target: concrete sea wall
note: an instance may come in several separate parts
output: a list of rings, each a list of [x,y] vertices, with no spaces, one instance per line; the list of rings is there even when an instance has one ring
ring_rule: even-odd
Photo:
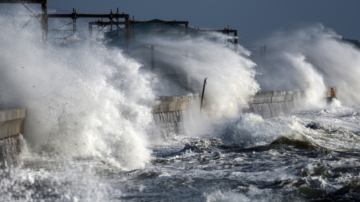
[[[199,95],[187,95],[183,96],[162,96],[157,98],[157,99],[160,103],[159,104],[154,106],[153,108],[153,112],[154,114],[170,112],[177,111],[182,111],[188,109],[191,103],[200,101],[200,99]]]
[[[198,95],[186,95],[184,96],[164,96],[158,97],[158,104],[154,106],[152,111],[155,121],[161,130],[163,134],[182,133],[182,124],[184,117],[184,112],[187,110],[199,110],[201,97]],[[10,162],[14,161],[15,157],[20,153],[21,149],[22,135],[26,113],[25,109],[0,110],[0,162],[2,165],[6,162]],[[300,91],[270,91],[266,92],[259,92],[248,100],[248,108],[244,109],[244,112],[250,112],[258,114],[266,118],[277,116],[283,114],[291,113],[296,106],[296,102],[301,102],[302,92]],[[324,97],[328,100],[330,100],[336,96],[335,89],[329,88]]]
[[[288,114],[292,112],[295,108],[297,102],[301,102],[301,98],[302,94],[301,91],[270,91],[266,92],[258,92],[255,96],[251,97],[248,103],[250,108],[243,110],[246,112],[250,112],[261,115],[262,117],[267,118],[278,116],[281,114]]]
[[[298,103],[303,102],[303,92],[299,90],[292,91],[275,91],[259,92],[248,100],[248,106],[242,112],[251,112],[260,115],[265,118],[269,118],[278,116],[282,114],[287,114],[292,113]],[[192,95],[190,96],[164,96],[158,98],[159,104],[153,107],[153,113],[156,123],[162,129],[164,133],[168,134],[172,132],[177,133],[181,132],[181,123],[184,117],[183,114],[185,110],[190,110],[190,106],[200,106],[200,102],[201,98],[197,95]],[[330,101],[335,97],[336,99],[336,89],[330,87],[324,95],[324,99]],[[191,109],[196,110],[196,107]]]
[[[21,151],[21,146],[22,140],[21,133],[23,133],[23,128],[26,115],[26,109],[12,109],[10,110],[6,110],[0,111],[0,167],[4,167],[5,164],[10,165],[16,164],[17,157]]]
[[[23,133],[23,126],[26,115],[26,110],[24,109],[13,109],[9,110],[6,110],[0,111],[0,139],[2,139],[15,135],[22,133]]]
[[[295,102],[300,99],[301,95],[301,91],[270,91],[266,92],[260,92],[255,95],[249,99],[248,104],[248,108],[244,109],[244,112],[250,112],[258,114],[266,118],[277,116],[282,113],[286,114],[291,112],[295,107]],[[182,117],[182,112],[188,110],[190,106],[197,102],[200,107],[200,95],[189,95],[187,96],[166,96],[158,97],[159,104],[155,105],[153,108],[153,112],[155,119],[158,123],[163,123],[176,122],[181,121]]]
[[[184,111],[189,110],[192,106],[196,106],[200,104],[200,99],[199,95],[186,95],[184,96],[164,96],[158,97],[159,104],[155,105],[152,110],[155,121],[159,127],[162,131],[161,132],[166,135],[166,134],[177,133],[177,134],[182,132],[181,122],[183,121],[183,115]]]

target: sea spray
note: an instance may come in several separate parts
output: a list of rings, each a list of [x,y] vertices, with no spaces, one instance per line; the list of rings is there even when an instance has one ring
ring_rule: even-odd
[[[301,97],[296,106],[298,110],[302,110],[312,108],[322,108],[326,106],[326,100],[324,99],[326,90],[327,90],[322,77],[311,64],[307,62],[304,55],[299,55],[285,54],[283,58],[287,59],[296,69],[300,73],[296,75],[301,78],[298,79],[299,83],[300,89],[302,89],[304,95]]]
[[[319,148],[342,151],[356,148],[359,142],[358,137],[355,133],[357,124],[351,124],[343,128],[343,122],[338,122],[334,116],[340,116],[349,117],[348,120],[357,120],[357,113],[341,113],[350,109],[341,106],[340,101],[346,105],[358,103],[357,83],[356,76],[360,75],[356,64],[360,57],[360,52],[355,47],[340,40],[340,36],[321,25],[315,25],[288,33],[279,33],[267,40],[269,51],[266,57],[260,60],[254,59],[259,65],[254,68],[260,73],[255,76],[263,90],[291,90],[298,89],[302,91],[303,95],[297,109],[302,110],[311,110],[312,116],[317,117],[319,122],[334,122],[317,129],[309,129],[309,120],[302,118],[302,113],[300,112],[292,116],[284,116],[268,119],[264,119],[256,115],[244,114],[220,125],[215,133],[226,143],[241,145],[245,147],[251,147],[261,145],[268,145],[283,138],[293,141],[297,140],[315,145]],[[336,87],[339,100],[335,100],[327,107],[324,98],[327,87]],[[356,112],[356,107],[350,110]]]
[[[149,160],[151,152],[147,148],[147,135],[150,130],[148,126],[152,122],[151,107],[154,95],[149,83],[150,78],[149,74],[139,72],[140,64],[133,60],[128,58],[118,49],[110,49],[103,46],[90,46],[83,44],[72,47],[59,47],[49,43],[45,50],[38,35],[30,29],[18,30],[6,25],[0,35],[1,52],[0,56],[1,94],[0,101],[2,108],[26,107],[28,113],[24,137],[28,141],[32,151],[48,156],[59,156],[67,158],[79,156],[96,156],[105,160],[111,162],[124,169],[133,169],[143,167]]]
[[[297,89],[318,92],[309,97],[311,104],[320,105],[314,103],[315,99],[320,101],[319,97],[323,97],[325,94],[318,91],[324,86],[329,87],[335,87],[337,90],[337,96],[343,104],[348,106],[356,104],[360,101],[358,94],[359,90],[358,79],[360,74],[358,66],[360,59],[360,50],[340,39],[343,38],[337,34],[332,30],[327,28],[320,24],[306,27],[289,32],[279,32],[270,37],[262,42],[268,45],[268,52],[265,60],[255,60],[259,65],[256,69],[262,75],[257,75],[257,80],[263,90],[286,90]],[[303,57],[295,63],[294,60],[289,61],[289,57],[283,55],[292,55],[295,57]],[[306,85],[308,80],[316,81],[314,84]],[[309,66],[301,70],[295,66]],[[316,80],[312,79],[315,75],[314,73],[318,74]],[[319,77],[322,76],[322,83]],[[311,66],[311,69],[307,68]],[[310,88],[306,87],[313,86]]]
[[[191,38],[193,39],[174,40],[162,39],[154,40],[162,47],[168,47],[172,50],[176,50],[176,58],[167,59],[162,57],[162,59],[185,72],[189,77],[195,91],[201,92],[204,77],[208,78],[206,89],[206,99],[207,105],[212,116],[216,117],[227,116],[236,116],[243,105],[247,104],[247,99],[258,91],[259,87],[257,83],[254,79],[255,73],[254,68],[255,64],[247,58],[237,53],[232,49],[225,47],[220,44],[214,42],[203,38]]]
[[[294,115],[265,119],[253,114],[244,114],[234,118],[207,116],[211,121],[221,119],[221,123],[212,128],[225,129],[226,134],[211,129],[201,133],[209,133],[210,137],[188,138],[195,142],[195,147],[180,147],[187,139],[176,136],[180,143],[169,142],[154,149],[153,161],[143,169],[128,171],[117,169],[114,165],[142,167],[139,162],[137,166],[122,159],[127,158],[132,162],[141,145],[148,145],[137,141],[143,140],[145,125],[137,125],[143,122],[147,123],[149,116],[140,114],[138,107],[148,110],[148,101],[152,96],[152,92],[139,96],[150,79],[142,73],[139,82],[132,77],[138,74],[138,64],[124,57],[121,53],[102,47],[93,48],[96,54],[84,50],[85,46],[81,45],[74,48],[54,48],[51,44],[46,54],[39,48],[41,40],[30,46],[31,42],[10,40],[8,45],[2,38],[1,45],[9,48],[10,54],[2,50],[1,62],[10,64],[9,68],[1,67],[1,101],[7,106],[26,106],[33,109],[29,116],[37,118],[41,126],[30,131],[40,132],[30,148],[42,151],[38,159],[30,157],[24,160],[24,166],[13,169],[11,173],[0,173],[0,195],[4,201],[24,200],[67,201],[112,201],[116,200],[191,201],[236,201],[241,200],[248,201],[267,200],[278,201],[335,200],[333,199],[358,201],[359,173],[358,150],[360,141],[357,134],[359,130],[360,111],[358,107],[338,107],[298,113]],[[288,64],[296,63],[300,68],[293,68],[296,73],[290,79],[302,74],[298,71],[313,68],[320,75],[325,75],[305,53],[289,51]],[[14,64],[24,65],[34,71],[25,70],[28,77],[15,73]],[[205,110],[202,114],[191,115],[195,121],[210,113]],[[69,162],[55,156],[76,157]],[[77,137],[88,138],[85,145],[78,141]],[[288,78],[284,75],[277,80],[272,80],[273,84]],[[204,76],[201,75],[196,88],[200,87]],[[133,132],[133,139],[127,138],[126,132]],[[135,125],[129,129],[127,124],[134,121]],[[19,60],[13,59],[17,53],[21,54]],[[127,69],[121,64],[130,64],[131,69]],[[110,109],[123,109],[118,114]],[[129,156],[120,156],[125,149]],[[55,69],[49,78],[50,67]],[[111,112],[93,111],[95,108]],[[114,119],[116,123],[103,123]],[[36,62],[45,55],[47,59]],[[20,75],[21,81],[13,80]],[[44,158],[45,154],[55,158]],[[18,48],[14,52],[13,43]],[[206,129],[207,125],[197,125]],[[113,139],[121,135],[125,138]],[[219,142],[212,137],[220,137]],[[315,145],[313,148],[301,146]],[[352,128],[344,130],[340,127]],[[37,147],[38,142],[44,142]],[[119,103],[114,107],[113,102]],[[124,131],[118,135],[117,131]],[[17,36],[16,32],[10,34]]]
[[[191,111],[185,112],[185,117],[184,122],[186,134],[203,134],[213,130],[212,126],[214,122],[220,121],[224,118],[232,118],[238,116],[242,109],[247,107],[247,100],[259,90],[259,86],[255,80],[255,73],[254,69],[255,63],[248,59],[248,51],[240,47],[236,53],[232,47],[227,47],[222,44],[209,39],[215,37],[222,38],[221,35],[207,35],[199,37],[180,37],[176,39],[164,37],[160,38],[154,37],[144,40],[144,44],[151,44],[155,46],[156,54],[155,56],[156,62],[167,66],[163,71],[163,73],[169,70],[184,77],[182,85],[178,85],[177,88],[170,88],[169,85],[164,85],[165,81],[158,77],[158,82],[154,82],[153,85],[156,93],[161,95],[198,94],[202,91],[203,82],[204,78],[208,78],[205,92],[204,103],[204,109],[200,115],[199,105],[191,106]]]

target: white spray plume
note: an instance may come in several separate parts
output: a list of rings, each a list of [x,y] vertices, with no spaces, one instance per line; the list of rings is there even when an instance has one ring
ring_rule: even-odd
[[[351,105],[360,103],[360,97],[358,93],[360,91],[359,82],[360,70],[359,66],[360,62],[360,50],[351,45],[341,40],[341,37],[331,30],[326,28],[323,25],[320,24],[299,29],[292,32],[278,33],[264,41],[268,46],[268,50],[266,59],[258,62],[260,64],[257,70],[262,74],[257,78],[262,89],[268,90],[273,89],[305,89],[308,95],[312,94],[308,101],[317,107],[323,105],[315,100],[320,101],[324,96],[324,92],[319,92],[325,87],[335,87],[338,99],[345,105]],[[309,81],[313,81],[309,85],[305,84]],[[293,59],[289,60],[289,54]],[[294,57],[299,58],[294,61]]]
[[[259,86],[255,80],[255,73],[254,69],[255,63],[231,49],[220,44],[203,38],[188,38],[184,39],[173,40],[165,39],[155,39],[151,42],[160,46],[159,50],[165,52],[171,57],[160,59],[171,65],[179,71],[187,75],[193,91],[200,94],[201,93],[204,78],[208,78],[205,93],[205,99],[208,112],[213,117],[232,117],[237,115],[240,109],[246,105],[248,99],[259,90]]]
[[[316,107],[317,108],[321,108],[326,105],[326,101],[324,98],[326,90],[327,90],[322,77],[313,67],[310,63],[306,62],[305,56],[301,55],[296,56],[289,54],[285,54],[285,59],[291,62],[292,65],[296,68],[299,73],[297,76],[303,81],[299,83],[300,89],[304,89],[304,99],[300,102],[298,107],[301,109],[307,109]]]
[[[90,47],[86,45],[80,45],[73,47],[59,47],[49,44],[47,49],[43,49],[39,30],[31,31],[31,29],[16,30],[10,27],[4,26],[0,36],[1,51],[0,56],[0,93],[0,104],[2,108],[22,107],[27,109],[27,114],[24,137],[30,144],[33,151],[49,155],[61,156],[65,158],[79,156],[95,156],[113,162],[123,169],[132,169],[144,167],[145,163],[149,161],[151,152],[147,148],[148,127],[152,121],[151,108],[150,102],[155,99],[150,86],[150,77],[145,73],[139,73],[140,64],[133,60],[125,57],[121,51],[115,49],[111,50],[103,46]]]
[[[160,94],[173,95],[197,93],[201,95],[204,78],[207,78],[207,82],[204,99],[204,109],[200,115],[199,105],[194,105],[191,112],[186,112],[184,120],[185,130],[192,134],[203,134],[213,130],[213,123],[226,118],[232,118],[238,116],[242,108],[247,107],[247,100],[259,90],[259,86],[255,80],[255,73],[254,69],[255,63],[248,59],[249,52],[243,48],[239,47],[236,53],[233,47],[227,47],[222,44],[212,41],[205,37],[180,38],[175,39],[163,38],[153,38],[144,42],[155,45],[156,57],[156,63],[167,65],[165,71],[170,69],[180,75],[185,75],[186,79],[185,83],[187,83],[182,91],[172,87],[166,88],[169,85],[164,86],[162,81],[159,83],[163,88],[155,87]],[[213,35],[210,37],[222,37],[219,35]]]

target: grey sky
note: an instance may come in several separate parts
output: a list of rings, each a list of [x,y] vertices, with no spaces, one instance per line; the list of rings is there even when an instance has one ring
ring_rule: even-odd
[[[360,0],[272,0],[198,0],[126,0],[122,1],[116,0],[48,0],[48,6],[69,11],[76,7],[78,13],[107,13],[112,9],[115,11],[118,6],[120,11],[129,14],[139,20],[150,20],[156,18],[166,20],[186,20],[190,22],[190,27],[199,26],[202,28],[213,28],[222,29],[228,25],[232,28],[239,30],[239,38],[254,43],[259,39],[269,36],[273,32],[281,30],[286,30],[309,24],[320,23],[324,24],[327,28],[331,28],[346,38],[360,39],[360,28],[358,20],[360,19]]]

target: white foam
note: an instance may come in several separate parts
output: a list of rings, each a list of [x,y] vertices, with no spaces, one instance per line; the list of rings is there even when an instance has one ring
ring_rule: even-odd
[[[231,192],[223,192],[219,190],[218,191],[208,194],[204,194],[205,197],[207,202],[220,202],[245,201],[243,202],[251,201],[251,199],[244,195],[239,193]]]

